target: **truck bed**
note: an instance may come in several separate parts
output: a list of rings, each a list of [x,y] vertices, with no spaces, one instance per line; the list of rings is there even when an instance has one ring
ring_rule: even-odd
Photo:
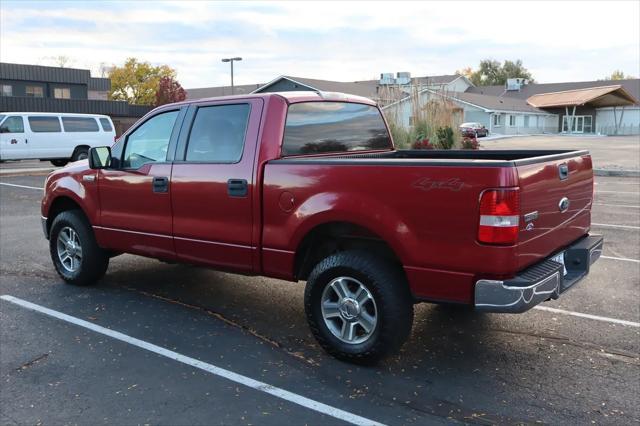
[[[588,155],[588,151],[584,150],[396,150],[387,152],[334,154],[313,156],[303,156],[278,159],[271,162],[284,162],[294,164],[301,161],[305,164],[346,163],[355,162],[362,165],[363,160],[371,160],[373,164],[410,164],[415,161],[420,165],[456,165],[473,166],[473,165],[505,167],[526,165],[540,163],[547,161],[558,160],[584,155]]]
[[[389,244],[403,264],[415,296],[419,298],[471,303],[474,283],[479,279],[501,279],[510,277],[586,235],[589,231],[593,181],[589,151],[555,150],[482,150],[478,151],[396,150],[387,152],[338,154],[283,158],[269,161],[265,166],[263,196],[264,203],[263,264],[268,273],[285,278],[292,269],[293,256],[301,237],[319,224],[331,222],[350,222],[362,227]],[[478,242],[479,202],[483,191],[494,188],[518,188],[520,195],[520,219],[518,241],[513,245],[487,245]],[[283,212],[282,197],[290,197],[293,210]],[[559,202],[566,197],[570,202],[564,210],[559,208]]]

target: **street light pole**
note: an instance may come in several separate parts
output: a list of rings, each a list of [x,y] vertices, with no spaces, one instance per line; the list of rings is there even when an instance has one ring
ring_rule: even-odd
[[[233,96],[234,92],[234,79],[233,62],[236,61],[240,61],[243,59],[240,57],[234,57],[232,58],[224,58],[223,57],[222,62],[228,62],[230,63],[231,75],[231,93]]]

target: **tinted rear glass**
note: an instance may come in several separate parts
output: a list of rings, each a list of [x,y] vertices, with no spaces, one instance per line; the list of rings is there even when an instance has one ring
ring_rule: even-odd
[[[380,149],[388,149],[392,147],[391,140],[379,110],[373,106],[353,103],[335,102],[309,102],[290,105],[288,109],[282,155],[293,155],[329,152],[341,152]]]
[[[101,124],[103,129],[105,132],[109,132],[113,130],[113,129],[110,122],[107,118],[100,118],[99,120]]]
[[[62,117],[62,120],[65,132],[95,132],[99,131],[97,122],[94,118],[88,117]]]
[[[61,132],[60,123],[58,117],[52,116],[29,116],[28,119],[30,127],[33,132]]]

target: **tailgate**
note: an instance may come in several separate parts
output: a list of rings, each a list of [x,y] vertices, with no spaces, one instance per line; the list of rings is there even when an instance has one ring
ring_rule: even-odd
[[[593,195],[593,178],[591,157],[583,152],[578,152],[573,156],[566,156],[561,159],[532,159],[516,166],[521,190],[521,217],[518,248],[518,268],[522,269],[564,247],[587,233],[590,226],[590,213]]]

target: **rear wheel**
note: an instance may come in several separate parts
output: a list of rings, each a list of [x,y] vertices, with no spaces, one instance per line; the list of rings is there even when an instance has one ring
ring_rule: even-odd
[[[104,275],[109,263],[109,254],[97,245],[93,231],[87,220],[81,212],[77,210],[64,211],[56,216],[52,224],[49,238],[50,248],[50,254],[56,271],[65,282],[76,285],[89,285],[94,283]]]
[[[78,161],[83,160],[88,158],[88,154],[89,148],[87,147],[77,147],[74,152],[72,157],[72,161]]]
[[[52,160],[49,162],[53,163],[51,164],[57,167],[62,167],[68,164],[68,160],[64,159],[55,159],[57,160]]]
[[[329,353],[343,360],[367,362],[374,361],[396,352],[410,335],[413,319],[413,302],[404,277],[400,268],[382,259],[361,251],[346,251],[331,255],[320,262],[310,274],[305,291],[305,307],[307,320],[317,342]]]

